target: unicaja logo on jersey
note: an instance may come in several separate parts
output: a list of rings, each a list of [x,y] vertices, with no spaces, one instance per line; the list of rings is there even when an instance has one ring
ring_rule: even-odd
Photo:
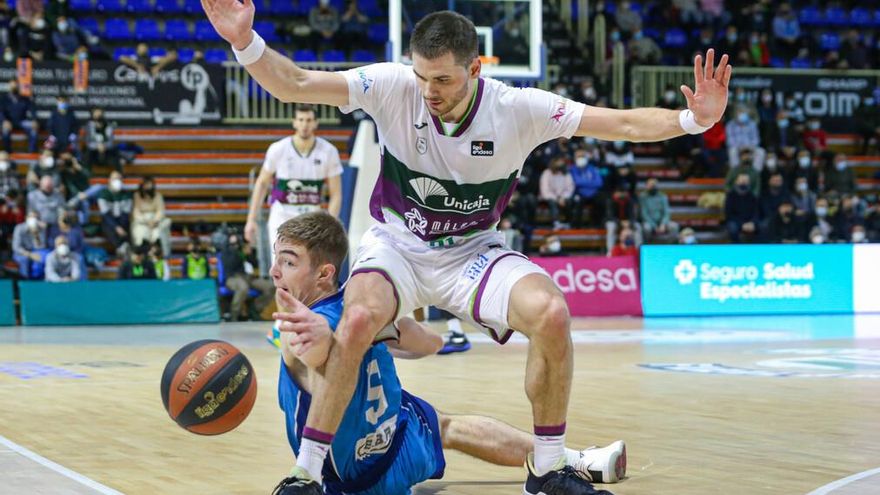
[[[471,141],[471,156],[494,156],[494,142],[490,141]]]
[[[697,268],[691,260],[687,259],[683,259],[674,267],[674,275],[675,277],[681,285],[689,285],[694,281],[697,275]]]
[[[424,203],[428,197],[435,196],[448,196],[447,190],[438,182],[428,177],[419,177],[421,178],[412,179],[408,182],[423,203]]]
[[[451,196],[446,188],[441,184],[435,180],[429,177],[421,177],[409,180],[409,184],[412,188],[418,198],[408,197],[423,207],[430,210],[440,212],[469,213],[491,209],[491,202],[488,198],[481,194],[476,199],[470,200],[461,200]],[[429,197],[443,197],[441,205],[435,200],[428,204]]]
[[[421,235],[425,235],[425,229],[428,223],[427,221],[416,208],[412,208],[410,211],[405,213],[404,216],[406,220],[408,225],[408,229],[413,232],[417,232],[421,234]]]

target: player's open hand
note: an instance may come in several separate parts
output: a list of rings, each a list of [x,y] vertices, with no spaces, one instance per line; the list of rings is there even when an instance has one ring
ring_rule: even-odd
[[[709,49],[706,55],[705,67],[701,55],[696,56],[694,62],[695,90],[685,85],[681,85],[681,90],[686,99],[688,108],[693,112],[696,121],[699,125],[708,127],[713,125],[721,119],[727,106],[729,81],[732,73],[732,67],[728,63],[728,55],[724,53],[716,69],[714,65],[715,49]]]
[[[326,319],[314,312],[287,291],[278,289],[276,293],[276,302],[280,311],[273,313],[273,318],[280,321],[278,329],[282,332],[291,332],[296,334],[288,338],[288,345],[295,348],[295,355],[302,355],[315,345],[331,337],[332,332]]]
[[[246,48],[253,38],[251,32],[255,11],[253,0],[201,0],[202,7],[211,23],[220,36],[239,50]]]

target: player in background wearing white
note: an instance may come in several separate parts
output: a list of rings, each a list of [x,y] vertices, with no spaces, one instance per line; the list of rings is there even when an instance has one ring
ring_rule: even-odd
[[[482,328],[501,343],[515,330],[529,337],[525,390],[533,408],[534,454],[529,456],[524,495],[588,494],[596,492],[586,479],[575,480],[565,468],[565,423],[574,372],[569,312],[564,297],[546,273],[523,256],[503,248],[503,239],[495,228],[510,197],[525,158],[537,145],[557,137],[588,136],[607,141],[659,141],[704,132],[723,117],[732,69],[723,55],[716,71],[714,49],[694,60],[695,88],[681,87],[689,108],[680,112],[656,108],[620,110],[588,106],[536,89],[514,89],[482,77],[475,26],[456,12],[436,12],[421,19],[410,36],[413,65],[375,64],[344,72],[308,71],[269,47],[252,29],[255,9],[252,0],[202,0],[202,4],[216,31],[231,44],[237,59],[266,90],[282,101],[330,104],[348,112],[361,107],[375,119],[383,152],[382,172],[370,202],[371,214],[379,223],[365,234],[345,291],[344,310],[322,376],[315,376],[312,401],[297,465],[307,474],[300,486],[321,487],[321,468],[357,381],[358,364],[380,330],[418,306],[437,305]],[[310,340],[308,327],[298,334],[302,343]]]

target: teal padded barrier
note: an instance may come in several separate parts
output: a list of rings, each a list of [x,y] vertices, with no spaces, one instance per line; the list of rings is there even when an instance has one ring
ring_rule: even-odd
[[[16,325],[16,319],[14,303],[14,296],[13,281],[7,279],[5,280],[0,280],[0,326],[5,326]]]
[[[199,280],[180,280],[162,281],[140,280],[92,281],[61,283],[52,283],[37,281],[19,281],[22,325],[79,325],[189,323],[214,323],[219,321],[219,311],[216,293],[216,282],[212,279]]]

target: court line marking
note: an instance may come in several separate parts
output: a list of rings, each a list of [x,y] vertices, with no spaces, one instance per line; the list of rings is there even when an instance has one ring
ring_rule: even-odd
[[[39,455],[12,441],[1,435],[0,436],[0,443],[15,452],[57,473],[95,490],[104,495],[124,495],[124,494],[97,482],[87,477],[58,464]]]
[[[880,468],[877,468],[869,470],[849,476],[833,482],[819,488],[807,494],[808,495],[825,495],[836,489],[876,474],[880,474]]]

